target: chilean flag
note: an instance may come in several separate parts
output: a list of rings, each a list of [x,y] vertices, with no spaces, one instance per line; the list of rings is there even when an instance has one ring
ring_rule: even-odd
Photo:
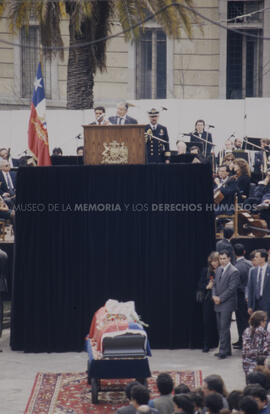
[[[46,166],[51,165],[51,162],[49,152],[48,136],[46,120],[45,118],[46,106],[44,83],[41,69],[41,65],[39,62],[36,77],[34,83],[34,89],[32,101],[31,106],[31,111],[28,128],[28,145],[30,150],[33,154],[37,161],[37,166]]]

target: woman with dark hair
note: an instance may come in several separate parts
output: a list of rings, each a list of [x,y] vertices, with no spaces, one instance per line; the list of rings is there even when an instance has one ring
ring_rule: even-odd
[[[216,348],[218,344],[218,334],[216,320],[216,315],[214,309],[214,304],[212,298],[212,289],[214,281],[216,269],[219,267],[219,253],[214,251],[208,257],[208,267],[203,268],[199,282],[196,296],[197,302],[201,303],[202,307],[203,319],[203,352],[209,352],[210,348]]]
[[[270,356],[270,335],[265,329],[267,321],[267,316],[266,312],[262,311],[255,311],[251,316],[249,320],[249,327],[244,331],[243,338],[242,359],[243,357],[243,368],[247,377],[250,372],[253,372],[256,366],[258,357],[263,355]]]
[[[245,196],[245,198],[249,196],[250,178],[251,174],[249,165],[246,160],[245,160],[241,158],[236,158],[233,163],[235,175],[236,175],[236,184],[238,188],[238,193],[240,196]]]

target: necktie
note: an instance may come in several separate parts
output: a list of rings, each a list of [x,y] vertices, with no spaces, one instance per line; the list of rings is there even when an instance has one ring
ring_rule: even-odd
[[[256,300],[259,300],[261,295],[261,293],[260,295],[261,291],[262,275],[262,269],[260,266],[259,274],[257,279],[255,295],[256,295]]]
[[[120,124],[123,125],[124,123],[124,118],[120,118]]]
[[[219,280],[220,282],[224,271],[224,268],[222,268],[220,273]]]
[[[7,184],[9,190],[13,190],[13,186],[10,175],[11,174],[7,173],[6,172]]]

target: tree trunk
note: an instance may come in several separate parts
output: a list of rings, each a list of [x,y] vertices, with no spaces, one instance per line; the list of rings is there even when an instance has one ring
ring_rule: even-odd
[[[94,78],[95,64],[92,58],[93,55],[91,46],[85,46],[87,47],[70,48],[69,51],[68,67],[67,86],[67,109],[89,109],[93,107],[93,94]],[[86,30],[87,24],[82,26],[82,33],[80,34],[75,33],[74,26],[70,18],[69,28],[70,40],[70,46],[71,46],[77,43],[83,43],[90,40]]]

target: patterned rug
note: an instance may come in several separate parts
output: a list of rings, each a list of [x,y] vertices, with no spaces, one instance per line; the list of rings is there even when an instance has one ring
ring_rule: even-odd
[[[87,380],[87,373],[37,373],[32,391],[27,404],[24,414],[84,414],[89,413],[108,414],[122,406],[128,404],[124,391],[113,391],[112,388],[125,388],[125,385],[131,380],[101,380],[101,386],[106,390],[98,394],[99,404],[92,404],[91,389]],[[192,389],[199,387],[202,383],[202,375],[201,371],[183,371],[179,372],[173,371],[167,372],[172,376],[175,386],[181,383],[185,383]],[[147,380],[149,389],[151,393],[151,398],[157,397],[158,395],[155,381],[159,373],[158,371],[154,371],[151,378]],[[111,389],[106,391],[107,386]]]

